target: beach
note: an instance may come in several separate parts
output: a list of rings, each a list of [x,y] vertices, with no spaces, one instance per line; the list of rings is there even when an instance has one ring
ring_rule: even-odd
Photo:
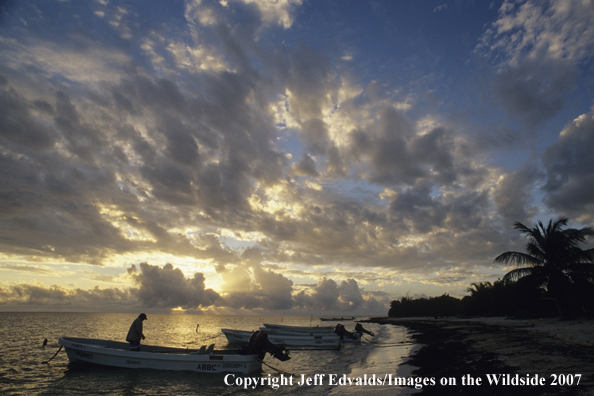
[[[372,322],[404,326],[412,332],[413,339],[422,346],[405,363],[415,367],[411,375],[426,381],[418,391],[420,395],[466,394],[471,395],[594,395],[594,320],[563,321],[556,319],[523,320],[500,318],[474,318],[470,319],[450,318],[373,318]]]

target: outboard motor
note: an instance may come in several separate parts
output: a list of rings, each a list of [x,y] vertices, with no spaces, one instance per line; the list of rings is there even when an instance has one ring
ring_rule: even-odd
[[[334,331],[340,338],[342,341],[346,338],[352,339],[355,340],[358,338],[357,335],[346,330],[345,326],[341,324],[337,324]]]
[[[284,361],[291,359],[288,352],[284,351],[285,347],[272,344],[268,339],[267,333],[258,330],[253,333],[249,341],[247,346],[243,346],[238,352],[241,355],[258,354],[260,359],[264,359],[266,352],[270,353],[272,355],[277,359]]]
[[[355,332],[359,333],[363,333],[370,334],[368,335],[374,336],[374,333],[365,329],[360,323],[357,323],[355,327]]]

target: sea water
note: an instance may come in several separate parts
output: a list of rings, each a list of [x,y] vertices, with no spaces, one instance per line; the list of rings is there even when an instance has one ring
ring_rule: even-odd
[[[267,354],[262,372],[226,377],[220,374],[101,367],[70,364],[64,351],[47,363],[59,349],[58,338],[62,336],[105,339],[123,341],[136,314],[92,313],[0,313],[0,395],[185,395],[189,394],[240,395],[246,394],[269,395],[302,394],[327,395],[373,393],[397,395],[410,394],[410,389],[386,384],[380,386],[377,380],[410,375],[411,368],[403,364],[415,346],[404,327],[363,323],[365,328],[375,333],[374,338],[365,334],[361,344],[346,343],[340,350],[290,350],[291,361],[282,362]],[[334,326],[338,322],[324,322],[310,316],[241,316],[150,314],[144,324],[145,344],[196,349],[203,345],[215,344],[217,349],[232,349],[220,329],[256,330],[265,323],[305,326]],[[240,377],[257,377],[260,385],[245,389],[245,381],[236,381]],[[356,322],[344,321],[347,330],[353,330]],[[292,385],[285,384],[287,378],[292,378]],[[275,382],[283,376],[285,383]],[[47,346],[43,346],[44,339],[48,340]]]

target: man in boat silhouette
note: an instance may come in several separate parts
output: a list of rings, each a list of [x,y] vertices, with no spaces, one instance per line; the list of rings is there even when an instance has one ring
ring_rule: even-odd
[[[141,313],[133,322],[131,326],[127,335],[126,339],[130,344],[129,350],[134,351],[140,351],[140,341],[145,339],[143,332],[143,321],[148,319],[146,313]]]

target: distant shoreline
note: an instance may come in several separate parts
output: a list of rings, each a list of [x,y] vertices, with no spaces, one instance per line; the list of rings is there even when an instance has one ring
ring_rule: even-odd
[[[503,318],[483,318],[469,319],[447,318],[391,318],[385,317],[366,320],[373,323],[398,325],[408,328],[415,342],[423,345],[404,363],[417,368],[412,373],[414,377],[434,378],[435,385],[424,386],[419,395],[441,395],[452,392],[463,395],[508,395],[584,395],[594,393],[594,348],[591,343],[594,336],[594,321],[561,321],[556,319],[510,320]],[[489,385],[487,375],[510,374],[504,378],[514,382],[509,385]],[[550,385],[554,381],[579,380],[579,385],[568,386]],[[517,385],[517,381],[544,381],[545,386]],[[462,385],[462,379],[469,381],[469,377],[482,380],[480,385]],[[456,385],[441,386],[439,382],[443,378],[455,378]]]

